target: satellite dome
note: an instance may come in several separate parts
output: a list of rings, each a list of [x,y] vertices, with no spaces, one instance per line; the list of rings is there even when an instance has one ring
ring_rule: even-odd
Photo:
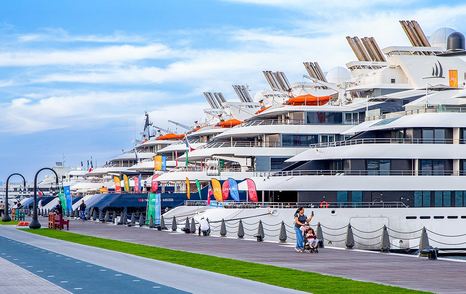
[[[326,77],[327,81],[330,83],[340,84],[348,81],[352,78],[351,77],[350,71],[346,68],[340,66],[333,68],[327,72]]]
[[[433,47],[439,47],[445,49],[447,48],[447,39],[450,34],[454,32],[455,32],[455,30],[451,28],[444,27],[438,29],[434,32],[433,32],[429,38],[430,45]]]

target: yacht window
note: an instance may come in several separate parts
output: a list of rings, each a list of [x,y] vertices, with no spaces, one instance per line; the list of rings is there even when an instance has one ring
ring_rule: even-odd
[[[455,206],[458,207],[462,207],[466,206],[466,191],[456,191],[455,194]]]
[[[318,143],[318,135],[299,135],[283,134],[282,137],[282,146],[287,147],[300,147],[309,146],[309,145]]]
[[[342,113],[338,112],[308,112],[307,115],[307,124],[341,124],[342,122]]]
[[[446,175],[447,173],[451,168],[450,169],[450,164],[448,160],[438,160],[422,159],[424,160],[420,160],[420,174],[423,175]]]
[[[289,158],[271,158],[271,170],[282,170],[284,168],[285,164],[285,160]]]
[[[438,207],[450,207],[451,205],[451,192],[449,191],[435,191],[434,202],[435,206]]]
[[[422,193],[422,197],[423,207],[430,207],[431,205],[431,195],[430,191],[423,191]]]
[[[423,143],[433,143],[434,139],[434,130],[432,129],[423,129],[422,132],[422,139]]]
[[[362,191],[352,191],[351,194],[351,201],[353,205],[353,207],[360,207],[360,203],[361,203],[363,198],[363,194]]]
[[[343,207],[346,202],[348,202],[348,192],[346,191],[338,191],[337,194],[337,202],[341,208],[342,207]]]
[[[429,207],[430,205],[430,192],[428,191],[415,191],[414,194],[414,206],[417,207]]]
[[[368,175],[389,175],[390,173],[390,160],[386,160],[382,159],[383,160],[367,160],[367,167]]]

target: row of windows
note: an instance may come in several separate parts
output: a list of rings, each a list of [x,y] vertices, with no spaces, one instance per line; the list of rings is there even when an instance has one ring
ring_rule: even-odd
[[[309,124],[357,124],[364,121],[365,115],[364,111],[360,113],[358,112],[350,112],[346,113],[334,112],[306,112],[306,123]]]
[[[453,206],[458,207],[466,207],[466,191],[457,191],[453,192],[449,191],[433,191],[435,192],[427,191],[415,191],[414,194],[414,207],[429,207],[433,206],[438,207],[449,207]]]

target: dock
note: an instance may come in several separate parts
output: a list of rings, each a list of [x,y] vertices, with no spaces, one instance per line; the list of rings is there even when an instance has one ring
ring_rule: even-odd
[[[282,244],[275,242],[260,242],[238,239],[234,236],[228,237],[201,237],[196,234],[189,234],[167,231],[159,231],[152,229],[91,222],[72,221],[69,231],[81,234],[179,250],[272,265],[337,276],[353,279],[439,293],[464,293],[466,289],[466,280],[464,276],[466,269],[466,262],[448,260],[444,259],[432,260],[415,256],[389,253],[371,252],[367,251],[329,248],[320,249],[318,254],[296,253],[293,248],[293,244]]]

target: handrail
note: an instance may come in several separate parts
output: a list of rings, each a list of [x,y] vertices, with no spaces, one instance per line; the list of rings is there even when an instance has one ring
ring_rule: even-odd
[[[466,107],[456,106],[452,106],[436,105],[438,106],[433,106],[404,111],[387,113],[382,115],[367,116],[365,121],[377,120],[382,119],[395,118],[410,115],[426,113],[434,113],[453,112],[462,113],[466,112]]]
[[[293,170],[289,171],[276,171],[258,172],[254,172],[253,177],[265,177],[288,176],[462,176],[466,175],[466,171],[442,170],[444,171],[424,171],[420,170],[416,172],[415,170],[391,170],[387,171],[375,170]]]
[[[296,208],[300,207],[311,208],[320,208],[320,202],[251,202],[247,202],[225,201],[221,203],[220,202],[216,203],[220,206],[224,208]],[[408,207],[405,203],[397,201],[384,202],[380,201],[381,202],[372,201],[374,202],[328,202],[328,208],[375,208],[379,207],[386,208],[403,208]],[[207,200],[185,200],[185,206],[207,206]]]
[[[232,147],[245,147],[249,148],[256,147],[269,147],[274,148],[279,147],[290,148],[308,148],[308,146],[307,145],[299,146],[289,146],[281,144],[281,142],[264,142],[244,141],[224,141],[220,142],[212,142],[205,145],[197,149],[217,148]]]
[[[311,148],[321,148],[334,147],[355,145],[366,144],[466,144],[466,139],[451,139],[437,140],[417,138],[362,138],[360,139],[355,139],[340,141],[320,143],[310,145]]]

